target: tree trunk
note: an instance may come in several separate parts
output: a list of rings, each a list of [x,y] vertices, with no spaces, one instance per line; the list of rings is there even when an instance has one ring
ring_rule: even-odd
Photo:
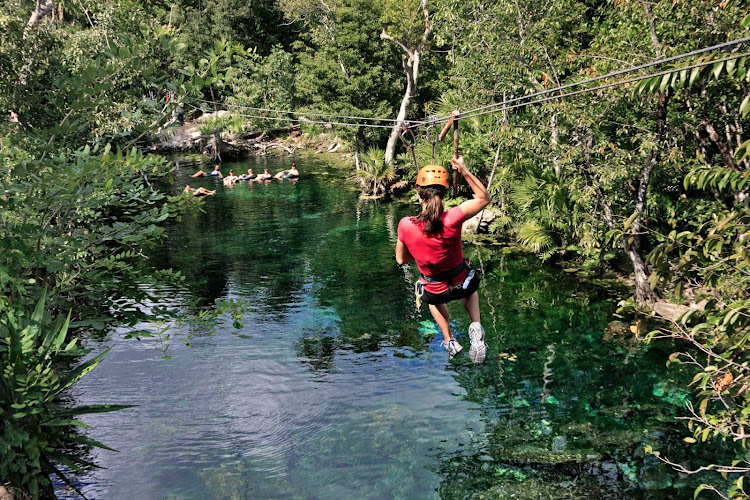
[[[652,6],[654,5],[649,1],[642,1],[645,8],[648,22],[651,41],[656,53],[657,58],[662,58],[662,52],[655,25]]]
[[[721,138],[708,118],[704,117],[699,127],[704,129],[710,139],[717,148],[726,164],[730,168],[735,171],[741,171],[736,161],[733,153],[727,145]]]
[[[54,0],[36,0],[35,10],[32,13],[23,33],[23,39],[25,40],[29,35],[34,26],[45,16],[54,9]]]
[[[385,164],[391,164],[395,155],[395,151],[401,130],[400,126],[406,117],[408,109],[414,96],[416,84],[414,69],[414,64],[411,59],[404,56],[402,61],[404,70],[407,80],[406,88],[396,120],[396,122],[389,136],[385,153]]]
[[[671,90],[667,90],[658,94],[657,117],[657,137],[641,173],[637,195],[634,213],[643,214],[645,210],[647,199],[647,193],[651,175],[655,166],[661,161],[661,148],[665,133],[668,104]],[[642,256],[641,237],[642,228],[641,215],[638,215],[633,222],[631,229],[633,234],[626,242],[626,251],[634,268],[636,292],[636,302],[643,305],[652,304],[659,298],[658,292],[652,290],[648,280],[649,273]]]
[[[54,0],[36,0],[35,10],[32,13],[23,33],[23,41],[27,40],[33,28],[40,20],[54,9]],[[19,73],[18,82],[19,85],[26,85],[28,76],[31,70],[36,54],[37,48],[35,43],[27,57],[26,55],[25,61]]]
[[[11,494],[9,485],[6,485],[0,484],[0,500],[14,500],[14,496]]]
[[[653,291],[648,281],[649,271],[642,256],[641,237],[642,228],[641,217],[645,210],[646,205],[648,188],[652,171],[661,160],[661,149],[664,138],[666,127],[667,109],[671,91],[668,89],[658,94],[658,100],[656,117],[657,123],[657,132],[654,145],[651,150],[641,173],[636,201],[635,213],[639,214],[635,218],[631,227],[632,236],[625,240],[625,249],[634,269],[635,289],[635,301],[641,305],[652,305],[660,297],[655,286]],[[657,57],[661,57],[662,52],[656,29],[651,2],[644,2],[651,40]]]
[[[421,55],[426,48],[429,36],[431,32],[432,28],[429,11],[427,7],[427,0],[421,0],[421,6],[425,21],[425,29],[421,39],[417,45],[413,48],[408,47],[399,40],[389,35],[383,30],[380,36],[381,38],[395,43],[404,53],[402,56],[402,66],[407,79],[407,83],[406,88],[397,117],[389,137],[385,153],[385,160],[386,164],[391,164],[395,155],[395,149],[399,137],[401,124],[406,118],[410,104],[417,91],[418,78]]]
[[[493,166],[487,185],[487,189],[489,190],[492,184],[493,179],[495,174],[499,159],[500,149],[501,149],[502,141],[499,140],[496,150]],[[484,213],[484,208],[479,214],[476,230],[475,232],[478,233],[481,225]],[[501,196],[501,201],[504,206],[504,196]]]
[[[553,152],[553,158],[552,158],[555,174],[557,179],[560,179],[562,175],[562,170],[558,156],[559,133],[558,124],[558,117],[556,112],[552,114],[550,126],[551,126],[551,136],[550,145]]]
[[[362,128],[358,128],[355,134],[355,163],[356,171],[360,171],[360,164],[359,153],[360,151],[364,152],[364,149],[366,145],[366,138],[364,132]]]

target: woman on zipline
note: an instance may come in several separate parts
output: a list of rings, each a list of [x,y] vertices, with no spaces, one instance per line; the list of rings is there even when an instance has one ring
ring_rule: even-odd
[[[443,167],[435,165],[426,166],[419,171],[415,187],[423,210],[418,217],[405,217],[399,222],[396,249],[396,260],[399,265],[415,260],[422,276],[415,285],[417,296],[429,304],[429,308],[444,337],[443,343],[451,359],[463,348],[450,332],[448,302],[459,299],[470,317],[469,336],[471,344],[469,354],[474,363],[484,362],[487,347],[484,341],[484,331],[480,323],[479,299],[477,291],[480,279],[463,256],[461,234],[463,222],[474,216],[489,204],[490,197],[484,185],[466,168],[463,157],[451,159],[455,175],[461,173],[471,188],[475,197],[445,212],[442,200],[448,187],[448,173]]]

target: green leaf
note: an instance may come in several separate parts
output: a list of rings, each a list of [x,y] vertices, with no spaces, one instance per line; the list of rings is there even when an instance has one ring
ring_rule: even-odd
[[[743,118],[750,112],[750,94],[748,94],[743,100],[740,105],[740,106],[739,110]]]
[[[84,472],[78,464],[89,467],[102,469],[102,467],[93,463],[65,453],[51,451],[47,451],[47,456],[53,460],[69,467],[77,472],[82,473]]]
[[[640,212],[635,212],[625,221],[624,226],[624,230],[628,230],[632,225],[636,219],[640,214]]]
[[[694,499],[696,499],[700,493],[701,492],[707,488],[709,486],[706,484],[701,484],[695,489],[694,494]]]
[[[93,358],[80,365],[70,372],[61,382],[61,391],[68,388],[97,366],[106,354],[113,348],[111,346]]]
[[[732,59],[727,61],[726,62],[726,70],[728,75],[730,76],[734,74],[735,68],[737,61],[736,59]]]
[[[57,353],[60,347],[66,338],[72,311],[69,311],[68,315],[64,323],[59,329],[50,327],[49,330],[42,343],[42,347],[46,356],[49,353]]]
[[[118,450],[112,448],[107,446],[100,442],[82,435],[78,434],[71,434],[67,436],[67,440],[70,441],[95,447],[103,449],[110,451],[117,452]]]
[[[74,426],[87,428],[91,428],[91,426],[80,421],[71,419],[69,420],[58,419],[54,419],[40,424],[47,427],[64,426]]]
[[[715,78],[718,78],[724,66],[724,61],[720,62],[715,63],[712,72]]]
[[[664,90],[668,85],[671,77],[671,73],[666,73],[661,79],[661,81],[659,87],[660,91],[664,92]]]
[[[89,414],[102,413],[137,407],[137,405],[91,405],[87,406],[81,406],[63,410],[57,413],[58,416],[69,416]]]
[[[75,484],[63,473],[53,464],[47,460],[42,459],[42,461],[44,468],[49,470],[53,473],[69,487],[83,498],[86,498],[83,494]]]
[[[690,78],[688,83],[688,87],[692,87],[693,84],[696,78],[700,73],[701,68],[700,67],[696,67],[691,71]]]
[[[31,322],[37,324],[37,325],[41,324],[44,314],[44,308],[46,300],[47,290],[45,287],[39,300],[31,317]]]

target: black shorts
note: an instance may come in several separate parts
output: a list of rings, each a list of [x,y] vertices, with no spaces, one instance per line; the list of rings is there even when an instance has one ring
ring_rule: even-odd
[[[467,288],[460,288],[449,290],[439,294],[433,294],[424,290],[423,292],[422,299],[425,303],[435,305],[443,304],[455,300],[468,297],[477,291],[481,279],[478,272],[475,273],[472,279],[471,279]]]

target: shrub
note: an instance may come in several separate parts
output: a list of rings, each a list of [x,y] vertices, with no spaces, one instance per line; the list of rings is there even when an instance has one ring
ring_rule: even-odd
[[[62,374],[60,368],[60,358],[78,356],[86,352],[77,347],[77,338],[66,341],[70,317],[44,322],[46,292],[30,317],[22,317],[13,323],[0,326],[0,427],[0,477],[35,498],[54,494],[49,476],[54,474],[76,491],[79,491],[58,467],[62,465],[76,472],[82,472],[81,466],[96,466],[65,451],[76,444],[112,449],[75,431],[75,427],[88,427],[74,417],[81,414],[114,411],[129,406],[100,405],[66,408],[60,403],[60,395],[98,365],[109,349]]]

